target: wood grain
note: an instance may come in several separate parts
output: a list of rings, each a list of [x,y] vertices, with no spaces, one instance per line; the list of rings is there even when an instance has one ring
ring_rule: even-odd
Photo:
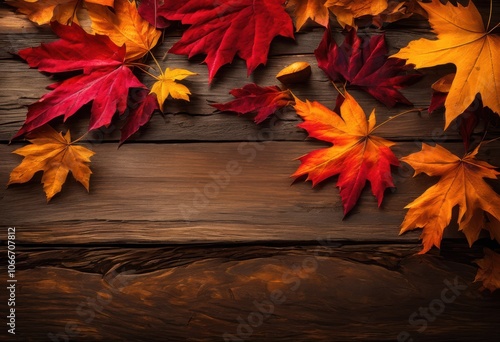
[[[117,150],[115,144],[103,144],[91,146],[97,154],[93,157],[90,195],[72,179],[64,185],[63,192],[47,204],[38,180],[0,190],[0,205],[6,212],[0,220],[0,225],[15,225],[19,230],[17,240],[24,243],[178,243],[210,241],[246,241],[313,240],[327,236],[337,239],[362,241],[415,240],[419,233],[398,237],[398,228],[405,214],[404,206],[436,181],[426,176],[412,177],[413,171],[407,167],[395,171],[396,192],[387,192],[382,208],[378,209],[375,199],[367,187],[364,192],[359,204],[347,218],[343,219],[340,198],[333,179],[313,190],[310,183],[298,182],[293,185],[290,176],[300,163],[294,159],[312,150],[326,145],[313,142],[263,142],[167,144],[130,144]],[[5,161],[0,167],[0,183],[6,183],[9,172],[22,157],[8,154],[16,146],[1,146]],[[421,149],[418,143],[403,143],[394,147],[398,157]],[[481,155],[486,160],[498,164],[499,146],[494,144]],[[447,144],[445,146],[461,154],[460,145]]]
[[[342,246],[324,243],[324,246],[268,247],[264,246],[155,248],[128,249],[124,248],[66,249],[27,249],[20,253],[18,284],[20,288],[18,336],[25,341],[60,340],[99,341],[139,341],[395,341],[405,332],[416,341],[495,341],[500,331],[496,314],[500,308],[500,293],[479,292],[479,284],[473,282],[475,268],[469,261],[481,253],[477,249],[468,254],[467,258],[451,258],[428,255],[416,256],[414,247],[402,245],[372,245]],[[422,308],[427,310],[428,320],[419,312]],[[456,296],[451,290],[455,286]]]

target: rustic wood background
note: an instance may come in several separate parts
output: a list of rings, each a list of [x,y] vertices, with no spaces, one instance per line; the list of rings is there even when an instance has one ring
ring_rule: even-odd
[[[257,127],[251,118],[213,112],[207,101],[225,102],[231,99],[228,90],[252,82],[267,86],[279,83],[273,76],[283,67],[295,61],[309,61],[314,71],[308,83],[292,88],[297,96],[334,106],[335,91],[317,65],[313,53],[323,35],[320,27],[297,33],[297,43],[284,39],[275,39],[266,68],[261,67],[248,79],[241,59],[222,69],[212,84],[207,84],[207,71],[200,56],[188,62],[184,56],[164,55],[175,39],[169,36],[155,52],[163,67],[187,68],[200,74],[185,81],[193,94],[191,102],[168,101],[164,116],[157,115],[134,138],[118,149],[119,124],[92,134],[86,145],[97,153],[92,160],[91,190],[89,194],[71,178],[60,193],[47,205],[39,177],[26,184],[0,188],[2,260],[2,277],[6,277],[6,227],[16,226],[17,277],[16,338],[7,335],[6,323],[2,323],[1,340],[38,341],[347,341],[351,340],[372,341],[497,341],[499,332],[500,291],[492,294],[473,282],[476,270],[474,260],[482,256],[483,246],[498,247],[486,237],[470,248],[454,225],[448,229],[441,249],[419,257],[419,232],[397,236],[407,204],[437,180],[422,176],[412,179],[412,170],[406,166],[395,172],[396,191],[387,193],[381,209],[367,188],[352,213],[343,219],[335,178],[312,190],[310,183],[294,183],[289,177],[300,163],[294,159],[324,144],[309,140],[296,126],[300,121],[291,109]],[[22,158],[10,152],[23,145],[23,141],[8,142],[25,118],[27,105],[37,100],[52,81],[10,53],[56,39],[49,29],[35,26],[3,4],[0,8],[0,184],[7,184],[9,173]],[[454,130],[443,132],[443,112],[430,116],[425,112],[406,115],[379,130],[380,135],[398,142],[394,150],[399,157],[419,150],[421,141],[441,143],[456,153],[463,153],[463,146]],[[433,37],[425,20],[411,18],[385,29],[391,53],[417,37]],[[431,96],[430,84],[454,68],[450,66],[424,71],[423,79],[403,92],[418,107],[427,107]],[[367,111],[376,106],[378,123],[408,108],[402,105],[389,110],[365,94],[356,90],[351,91]],[[68,121],[74,138],[84,134],[89,116],[84,112]],[[500,145],[496,143],[484,147],[480,156],[494,165],[500,165]],[[453,283],[459,283],[454,301],[444,304],[442,296]],[[414,319],[421,308],[431,312],[424,322]],[[7,314],[5,285],[2,289],[2,318]],[[479,1],[481,12],[487,17],[490,1]],[[493,23],[500,21],[500,7],[495,0]],[[373,35],[381,32],[371,28],[361,34]],[[228,179],[219,175],[226,170],[234,171]],[[483,136],[479,127],[475,141]],[[491,182],[498,192],[500,182]],[[214,177],[224,181],[218,187]]]

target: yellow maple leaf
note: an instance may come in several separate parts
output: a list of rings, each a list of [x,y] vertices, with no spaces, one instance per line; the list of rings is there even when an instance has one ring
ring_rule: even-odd
[[[400,159],[413,167],[416,175],[423,172],[430,176],[441,176],[440,180],[428,189],[419,197],[404,208],[409,209],[401,226],[401,234],[407,231],[419,228],[423,229],[422,236],[423,250],[419,253],[425,253],[434,246],[439,248],[444,229],[450,224],[453,207],[459,206],[458,220],[459,228],[465,234],[470,245],[476,241],[482,229],[489,230],[492,237],[498,239],[500,235],[500,196],[482,178],[496,179],[499,174],[490,163],[475,159],[481,145],[477,146],[473,151],[460,158],[438,145],[433,147],[424,143],[421,151]]]
[[[476,275],[474,282],[481,281],[483,287],[493,292],[495,290],[500,288],[500,254],[496,253],[489,249],[484,248],[484,258],[475,261],[479,268]]]
[[[170,96],[175,99],[181,99],[189,102],[189,96],[191,94],[188,88],[184,85],[176,82],[176,81],[186,79],[188,76],[197,75],[197,74],[185,69],[174,69],[166,68],[165,72],[158,77],[151,90],[151,93],[155,93],[157,97],[160,108],[163,112],[163,104],[170,94]]]
[[[108,36],[118,46],[126,45],[126,61],[139,59],[149,52],[156,44],[162,32],[151,25],[139,15],[135,1],[121,0],[115,0],[114,8],[114,12],[105,6],[90,4],[87,5],[88,12],[92,22],[92,29],[94,33]]]
[[[30,140],[31,144],[18,149],[12,152],[24,157],[23,161],[11,172],[9,181],[7,185],[18,183],[24,183],[30,180],[36,172],[43,171],[42,181],[44,190],[48,201],[56,194],[60,192],[70,170],[74,178],[84,186],[89,192],[89,180],[92,173],[88,165],[90,159],[95,153],[82,146],[77,146],[72,144],[69,130],[64,136],[60,133],[56,132],[52,127],[46,125],[30,134]]]
[[[328,7],[336,17],[339,23],[343,28],[347,25],[356,28],[355,19],[363,16],[370,15],[374,16],[383,12],[388,6],[387,0],[373,0],[369,1],[363,0],[327,0],[324,6]]]
[[[80,10],[82,10],[84,1],[79,0],[7,0],[8,4],[17,8],[19,12],[27,15],[28,19],[40,25],[48,24],[52,21],[57,21],[62,24],[68,25],[74,22],[78,23],[77,16]],[[84,2],[98,4],[113,7],[114,0],[86,0]]]
[[[491,34],[484,25],[481,15],[471,0],[466,7],[459,4],[455,6],[449,2],[445,5],[441,4],[439,0],[433,0],[433,3],[419,3],[429,14],[429,21],[432,27],[437,34],[437,40],[430,40],[422,38],[411,42],[392,57],[406,59],[408,64],[413,64],[418,68],[430,67],[450,63],[456,64],[456,74],[445,102],[446,118],[445,129],[456,118],[466,110],[474,100],[477,94],[481,94],[483,105],[490,108],[496,113],[500,113],[500,65],[497,61],[500,57],[500,36]]]
[[[297,31],[299,31],[309,18],[310,19],[323,26],[326,27],[328,26],[329,18],[329,13],[328,9],[324,5],[327,0],[290,0],[287,5],[287,9],[291,10],[292,15],[295,19],[295,26]]]

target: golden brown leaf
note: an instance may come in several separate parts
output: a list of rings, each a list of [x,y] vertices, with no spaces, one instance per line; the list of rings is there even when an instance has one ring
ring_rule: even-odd
[[[472,1],[465,7],[459,4],[455,6],[450,3],[444,5],[438,0],[433,0],[433,3],[421,3],[422,7],[428,12],[430,24],[437,34],[437,40],[420,39],[412,42],[393,56],[407,60],[407,64],[413,64],[418,68],[423,68],[452,63],[456,65],[456,74],[445,103],[446,113],[445,129],[456,118],[465,111],[475,99],[477,94],[481,94],[483,105],[490,108],[496,113],[500,113],[500,66],[498,62],[500,55],[500,36],[491,34],[485,26],[480,14]]]
[[[69,24],[73,22],[78,23],[77,17],[79,13],[83,8],[83,1],[75,0],[8,0],[7,3],[17,8],[19,12],[27,15],[28,19],[40,25],[48,24],[52,21],[57,21],[63,24]],[[113,7],[114,0],[84,0],[88,3],[98,4]]]
[[[369,1],[363,0],[327,0],[325,4],[336,17],[339,23],[343,28],[347,25],[351,27],[356,27],[355,19],[363,16],[370,15],[374,16],[383,12],[388,6],[387,0],[373,0]]]
[[[91,171],[88,164],[95,153],[84,147],[73,145],[69,131],[63,136],[62,133],[57,132],[51,127],[46,125],[30,134],[30,140],[31,144],[18,149],[12,152],[25,157],[23,160],[11,173],[8,185],[16,183],[24,183],[30,180],[36,172],[43,171],[42,181],[48,202],[56,194],[60,192],[70,170],[74,177],[78,181],[89,191],[89,182]]]
[[[479,267],[474,282],[480,281],[482,282],[482,286],[492,292],[500,288],[500,254],[496,253],[489,249],[484,249],[484,258],[480,259],[476,261]]]
[[[459,206],[458,220],[459,228],[465,234],[470,245],[476,241],[482,229],[489,230],[492,238],[500,238],[500,228],[498,224],[500,217],[500,196],[485,182],[484,178],[496,179],[499,174],[493,166],[475,158],[481,145],[461,159],[439,145],[433,147],[424,143],[420,152],[414,153],[401,159],[412,166],[415,170],[415,175],[423,172],[430,176],[441,176],[440,180],[434,185],[428,189],[419,197],[404,208],[409,209],[401,226],[401,233],[419,228],[423,229],[422,236],[423,249],[420,253],[425,253],[434,246],[439,248],[444,229],[450,224],[453,207]]]
[[[287,9],[290,9],[292,15],[295,19],[295,26],[297,31],[299,31],[309,18],[322,26],[327,27],[329,22],[329,13],[328,8],[324,6],[326,0],[290,0],[287,5]]]
[[[156,44],[162,32],[151,25],[139,15],[135,1],[130,2],[127,0],[115,0],[114,8],[114,12],[104,6],[93,4],[87,4],[89,15],[92,21],[92,29],[95,33],[108,36],[117,46],[126,45],[126,61],[135,60],[141,58],[151,50]]]
[[[309,63],[305,62],[295,62],[282,69],[276,76],[279,81],[285,84],[298,83],[307,81],[311,75],[311,67]]]
[[[176,81],[185,79],[189,76],[197,75],[197,74],[185,69],[174,69],[166,68],[165,73],[163,73],[158,77],[158,81],[154,83],[151,92],[156,94],[160,108],[163,112],[163,104],[170,94],[170,96],[175,99],[181,99],[189,102],[189,95],[191,94],[188,88],[184,85],[176,82]]]

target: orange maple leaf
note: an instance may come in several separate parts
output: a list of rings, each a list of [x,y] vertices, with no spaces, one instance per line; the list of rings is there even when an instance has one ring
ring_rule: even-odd
[[[325,4],[336,17],[339,24],[343,27],[348,26],[356,28],[355,19],[364,16],[370,15],[374,16],[383,12],[388,6],[387,0],[372,0],[368,1],[364,0],[327,0]]]
[[[158,30],[139,15],[135,1],[121,0],[115,0],[114,11],[111,11],[108,7],[95,4],[87,4],[88,13],[92,21],[92,29],[94,33],[107,36],[118,46],[126,45],[126,61],[139,59],[149,52],[156,44],[162,32]]]
[[[308,131],[310,137],[333,143],[332,147],[316,150],[300,158],[301,164],[292,177],[298,177],[308,174],[307,180],[311,180],[314,185],[334,175],[339,175],[337,186],[339,187],[344,209],[344,214],[348,213],[355,205],[367,181],[370,181],[373,193],[377,199],[380,207],[385,189],[389,187],[394,187],[391,171],[391,165],[398,166],[399,162],[390,148],[394,143],[379,137],[371,135],[375,128],[376,120],[374,109],[367,120],[363,110],[353,97],[346,91],[344,100],[340,108],[341,116],[317,102],[302,101],[296,99],[295,110],[306,121],[298,126]]]
[[[475,159],[481,145],[477,146],[473,151],[460,158],[439,145],[433,147],[424,143],[421,151],[409,155],[400,159],[413,167],[416,175],[423,172],[430,176],[441,176],[440,180],[428,189],[419,197],[404,208],[409,209],[401,226],[400,234],[419,228],[424,229],[421,236],[423,247],[421,253],[425,253],[435,246],[439,248],[444,229],[449,225],[452,215],[452,211],[455,206],[459,207],[458,218],[459,230],[463,231],[470,245],[476,241],[482,228],[489,230],[492,237],[500,241],[500,196],[485,182],[484,178],[496,179],[499,174],[492,165],[484,161]]]
[[[18,183],[24,183],[30,180],[36,172],[43,171],[42,181],[48,202],[56,194],[60,192],[70,170],[77,181],[79,181],[89,192],[89,182],[91,171],[88,165],[90,158],[95,153],[84,147],[73,145],[69,131],[64,135],[55,131],[52,127],[47,125],[29,134],[31,144],[18,149],[12,152],[25,157],[23,161],[11,172],[9,181],[7,185]]]
[[[297,31],[299,31],[309,18],[322,26],[327,27],[329,22],[329,13],[328,8],[324,6],[326,0],[290,0],[287,5],[287,9],[290,9],[292,15],[295,19],[295,26]]]
[[[73,22],[78,23],[77,17],[79,12],[83,7],[83,1],[79,0],[8,0],[7,3],[17,8],[19,12],[27,15],[28,19],[40,25],[48,24],[52,21],[58,21],[59,23],[68,25]],[[113,7],[114,0],[84,0],[88,3],[98,4]]]
[[[500,36],[491,34],[492,29],[486,28],[479,12],[472,1],[465,7],[459,4],[455,6],[448,2],[445,6],[438,0],[434,0],[430,3],[419,3],[429,14],[429,22],[437,34],[437,40],[420,39],[412,42],[393,56],[402,59],[406,59],[408,64],[413,64],[418,68],[430,67],[450,63],[456,64],[456,74],[445,102],[446,118],[445,129],[456,118],[466,110],[479,93],[485,106],[500,114],[500,65],[497,61],[500,57]]]
[[[500,288],[500,254],[496,253],[489,249],[484,248],[484,257],[481,259],[475,261],[479,267],[474,281],[476,282],[481,281],[483,287],[493,292],[495,290]]]

